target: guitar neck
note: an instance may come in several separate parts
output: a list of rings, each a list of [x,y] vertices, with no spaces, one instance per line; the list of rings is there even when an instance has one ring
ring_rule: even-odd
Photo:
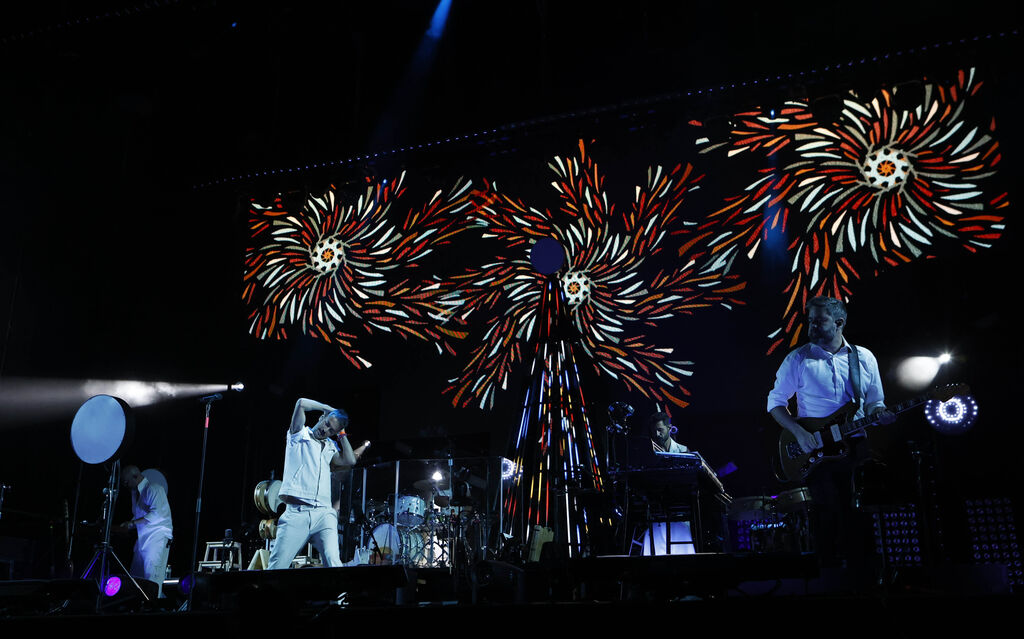
[[[860,431],[878,422],[878,419],[872,416],[866,416],[840,426],[840,430],[843,437]],[[887,409],[894,414],[899,414],[927,402],[932,397],[929,395],[922,395],[901,402],[893,407]]]

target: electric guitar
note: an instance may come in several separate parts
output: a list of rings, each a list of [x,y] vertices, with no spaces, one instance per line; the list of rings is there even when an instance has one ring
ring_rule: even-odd
[[[800,418],[796,420],[803,428],[814,435],[820,446],[808,454],[803,452],[794,435],[783,428],[778,441],[776,473],[783,482],[801,481],[810,475],[823,462],[840,459],[848,454],[850,449],[847,438],[852,435],[880,422],[878,417],[869,416],[850,421],[859,408],[857,401],[852,401],[825,418]],[[971,392],[966,384],[951,384],[905,401],[887,409],[894,414],[905,412],[930,400],[946,401],[956,395],[965,394]]]

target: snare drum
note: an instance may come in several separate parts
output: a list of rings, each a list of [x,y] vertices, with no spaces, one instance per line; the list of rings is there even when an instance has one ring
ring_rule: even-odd
[[[749,496],[735,499],[730,503],[728,513],[728,519],[735,522],[746,521],[754,521],[763,519],[769,516],[773,511],[772,498],[767,496]]]
[[[780,513],[786,513],[805,510],[810,505],[811,497],[809,489],[805,487],[801,487],[790,490],[780,493],[775,500],[777,508]]]
[[[426,509],[425,501],[417,495],[410,495],[400,495],[397,499],[396,520],[399,525],[406,526],[416,526],[423,523]]]
[[[281,480],[263,480],[257,484],[254,493],[254,500],[257,507],[263,515],[273,518],[279,517],[284,512],[286,505],[280,498],[279,494],[282,484]]]

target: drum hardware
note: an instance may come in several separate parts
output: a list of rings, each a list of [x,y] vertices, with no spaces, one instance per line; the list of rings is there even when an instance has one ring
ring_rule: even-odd
[[[799,552],[804,553],[813,551],[813,541],[810,534],[810,511],[812,501],[809,490],[805,487],[798,487],[773,496],[759,495],[734,499],[730,505],[728,518],[750,532],[750,550],[757,553],[786,552]]]

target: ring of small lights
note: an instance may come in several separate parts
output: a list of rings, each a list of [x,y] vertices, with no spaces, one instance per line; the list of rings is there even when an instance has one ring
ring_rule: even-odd
[[[949,434],[964,432],[972,426],[978,415],[978,409],[977,404],[973,397],[957,395],[944,402],[936,400],[929,400],[925,406],[925,414],[931,426],[940,433]]]
[[[502,480],[505,481],[515,478],[518,473],[517,464],[511,460],[506,458],[502,458],[501,463],[501,468]]]

